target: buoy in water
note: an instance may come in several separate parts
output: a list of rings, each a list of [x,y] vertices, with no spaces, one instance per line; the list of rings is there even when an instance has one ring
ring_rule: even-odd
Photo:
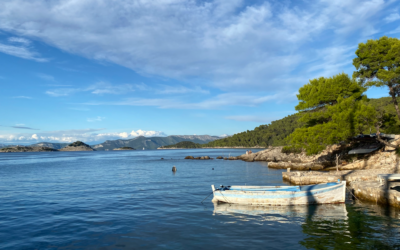
[[[174,166],[173,165],[172,171],[175,172],[177,171],[176,167]]]

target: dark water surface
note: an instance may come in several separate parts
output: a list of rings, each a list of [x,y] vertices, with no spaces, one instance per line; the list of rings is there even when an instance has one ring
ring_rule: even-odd
[[[0,154],[0,249],[212,249],[400,249],[399,211],[370,204],[323,205],[315,206],[269,207],[230,205],[214,205],[209,197],[204,204],[200,203],[211,191],[211,184],[276,185],[282,185],[281,170],[268,169],[265,163],[248,163],[241,161],[210,160],[206,161],[182,160],[187,155],[199,156],[206,155],[213,157],[243,154],[244,150],[227,149],[216,150],[199,149],[195,150],[170,150],[87,152],[18,153]],[[171,170],[174,165],[179,169],[174,175]]]

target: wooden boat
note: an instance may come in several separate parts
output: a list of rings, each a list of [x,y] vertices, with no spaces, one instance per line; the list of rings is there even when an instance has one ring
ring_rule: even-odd
[[[214,194],[213,202],[220,202],[242,204],[267,205],[293,205],[316,204],[339,203],[344,203],[345,199],[346,181],[339,182],[334,182],[322,184],[302,186],[220,186],[220,188],[216,188],[212,184],[213,196]]]

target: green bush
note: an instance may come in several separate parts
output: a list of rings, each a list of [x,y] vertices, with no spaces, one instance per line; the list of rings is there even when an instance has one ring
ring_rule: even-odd
[[[301,148],[297,148],[290,146],[286,146],[282,148],[281,152],[284,153],[289,154],[291,153],[298,154],[302,152],[302,149]]]

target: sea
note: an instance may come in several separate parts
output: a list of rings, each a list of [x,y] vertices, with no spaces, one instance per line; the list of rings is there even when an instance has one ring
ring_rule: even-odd
[[[266,162],[250,162],[222,160],[184,160],[185,156],[229,157],[243,154],[247,149],[183,149],[179,150],[147,150],[125,151],[9,153],[0,154],[0,249],[284,249],[400,249],[400,212],[393,208],[357,201],[349,195],[347,204],[279,207],[224,204],[212,204],[211,185],[290,185],[282,181],[281,170],[268,169]],[[173,165],[178,169],[172,173]]]

